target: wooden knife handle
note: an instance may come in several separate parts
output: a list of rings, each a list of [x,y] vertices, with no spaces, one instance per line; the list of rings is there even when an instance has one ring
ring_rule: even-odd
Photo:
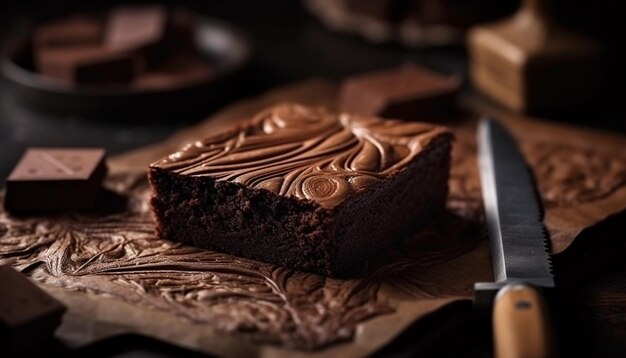
[[[498,293],[494,301],[493,322],[494,345],[496,357],[501,358],[555,357],[556,353],[549,314],[545,300],[537,289],[525,284],[511,284],[502,288]]]

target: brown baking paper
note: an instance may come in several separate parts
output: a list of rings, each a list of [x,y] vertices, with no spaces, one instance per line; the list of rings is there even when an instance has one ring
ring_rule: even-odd
[[[365,356],[382,347],[415,321],[454,301],[470,298],[473,282],[492,280],[487,242],[481,234],[481,205],[475,157],[474,116],[467,116],[453,124],[457,138],[454,149],[450,185],[449,211],[441,224],[420,231],[372,262],[363,277],[347,280],[333,279],[156,239],[148,202],[150,192],[145,179],[146,165],[196,137],[214,132],[275,103],[287,101],[334,107],[336,86],[324,81],[311,81],[277,90],[261,97],[234,104],[194,127],[180,132],[165,142],[113,158],[109,162],[111,172],[105,183],[110,192],[101,198],[98,211],[89,213],[69,213],[45,217],[16,218],[0,212],[0,263],[11,264],[71,307],[56,335],[71,346],[78,346],[123,333],[143,334],[185,347],[224,356]],[[496,113],[517,136],[537,176],[546,207],[546,225],[551,233],[553,251],[557,253],[565,249],[581,231],[624,209],[626,205],[626,157],[620,151],[624,138],[511,117],[501,113]]]

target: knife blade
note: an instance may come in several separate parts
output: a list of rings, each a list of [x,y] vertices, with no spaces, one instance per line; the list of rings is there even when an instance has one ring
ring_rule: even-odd
[[[553,356],[555,352],[544,290],[555,287],[547,235],[543,222],[543,211],[532,173],[514,139],[502,125],[491,119],[483,119],[479,124],[478,133],[480,178],[489,236],[495,283],[475,283],[476,304],[484,309],[493,307],[492,316],[495,350],[497,357],[542,357]]]

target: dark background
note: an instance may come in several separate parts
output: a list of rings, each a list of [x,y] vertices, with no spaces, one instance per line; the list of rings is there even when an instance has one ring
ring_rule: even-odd
[[[277,85],[313,77],[324,77],[339,80],[348,75],[373,69],[395,66],[407,62],[419,63],[436,70],[466,78],[466,55],[463,47],[430,48],[407,50],[397,45],[372,45],[356,37],[337,34],[324,29],[317,20],[307,13],[298,0],[270,1],[218,0],[169,2],[181,5],[186,5],[205,14],[230,21],[247,32],[255,51],[243,81],[223,100],[216,103],[209,101],[201,108],[189,108],[162,118],[150,113],[119,114],[102,116],[89,115],[67,112],[55,113],[19,100],[7,81],[0,82],[0,187],[4,186],[4,179],[27,146],[102,146],[113,154],[159,141],[185,125],[198,120],[230,101],[251,96]],[[604,91],[596,102],[584,111],[550,114],[552,119],[621,132],[626,132],[626,121],[617,117],[612,93],[608,86],[618,84],[617,77],[619,59],[614,55],[616,22],[611,21],[613,1],[592,2],[578,0],[570,1],[560,0],[554,2],[554,14],[561,22],[578,31],[591,35],[604,45],[607,55]],[[105,8],[120,1],[63,1],[5,0],[0,3],[0,35],[4,40],[11,34],[23,32],[34,21],[59,16],[65,13],[85,9]],[[518,1],[510,0],[503,8],[514,9]],[[466,85],[465,91],[472,90]]]
[[[113,154],[160,141],[179,129],[209,115],[215,110],[235,100],[253,96],[275,86],[314,77],[324,77],[339,81],[346,76],[369,70],[394,66],[407,62],[415,62],[447,74],[456,74],[465,80],[464,93],[474,93],[466,77],[467,57],[464,47],[427,48],[407,50],[397,45],[372,45],[356,37],[337,34],[323,28],[319,22],[306,12],[299,1],[196,0],[175,2],[211,16],[229,21],[247,32],[254,48],[254,55],[240,84],[217,103],[207,99],[206,106],[191,108],[163,116],[148,112],[90,115],[67,112],[54,112],[21,100],[7,81],[0,81],[0,187],[4,187],[4,179],[27,146],[101,146]],[[592,36],[604,46],[606,57],[602,91],[590,106],[571,112],[545,114],[551,120],[626,134],[626,121],[618,116],[618,92],[612,89],[621,87],[622,58],[617,56],[616,7],[613,1],[553,1],[555,18],[569,27]],[[467,307],[450,307],[440,315],[423,320],[381,353],[385,356],[413,356],[419,353],[430,355],[489,355],[489,335],[478,329],[468,315]],[[5,0],[0,2],[0,39],[22,31],[35,21],[82,9],[104,8],[120,1],[66,1]],[[177,356],[192,354],[143,337],[126,336],[100,343],[76,353],[80,356]],[[582,352],[594,352],[593,344],[584,345]],[[510,0],[507,6],[514,10],[518,1]],[[65,353],[63,347],[55,346],[51,350]]]

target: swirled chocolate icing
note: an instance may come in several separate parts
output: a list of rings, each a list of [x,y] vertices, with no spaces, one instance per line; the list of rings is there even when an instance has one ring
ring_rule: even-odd
[[[331,208],[342,202],[346,197],[403,168],[434,138],[448,131],[443,127],[421,123],[409,123],[345,114],[331,113],[322,108],[313,108],[290,104],[284,104],[269,109],[259,114],[241,127],[190,143],[180,150],[152,164],[151,167],[170,170],[182,175],[211,177],[220,180],[235,182],[254,188],[269,190],[279,195],[311,200],[326,208]]]

